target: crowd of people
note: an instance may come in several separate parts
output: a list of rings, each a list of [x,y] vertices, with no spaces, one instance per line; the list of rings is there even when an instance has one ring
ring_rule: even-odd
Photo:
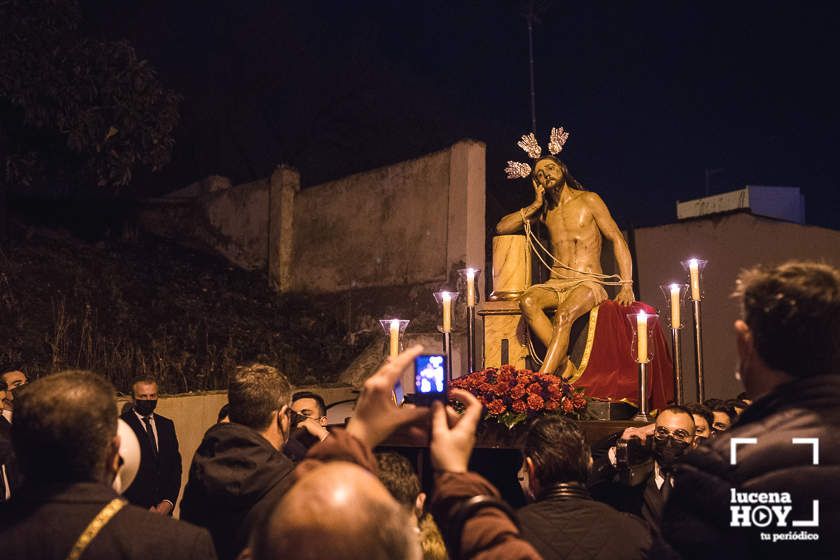
[[[662,408],[651,425],[624,429],[601,441],[589,442],[576,422],[560,415],[542,415],[527,427],[518,479],[528,504],[515,511],[486,478],[468,469],[483,406],[471,393],[454,388],[449,396],[463,412],[437,402],[429,407],[396,406],[392,388],[423,348],[415,347],[388,361],[364,383],[352,418],[342,427],[328,426],[326,402],[316,392],[294,392],[284,374],[268,364],[241,365],[230,375],[226,404],[194,454],[181,497],[181,456],[173,422],[157,413],[158,385],[153,378],[139,377],[132,386],[132,401],[118,414],[115,388],[104,378],[88,371],[64,371],[29,381],[23,371],[10,370],[0,375],[0,550],[8,558],[206,558],[537,559],[733,558],[778,557],[795,545],[811,558],[836,557],[840,538],[832,528],[840,526],[840,441],[840,271],[824,264],[795,262],[740,274],[735,293],[742,315],[734,324],[739,361],[736,374],[746,389],[738,398]],[[427,496],[413,463],[400,454],[375,451],[396,430],[427,447],[435,482]],[[766,505],[771,521],[750,509]],[[180,519],[171,517],[180,497]]]

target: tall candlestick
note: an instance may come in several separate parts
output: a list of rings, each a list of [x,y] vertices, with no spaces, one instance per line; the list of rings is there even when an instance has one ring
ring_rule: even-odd
[[[470,307],[475,306],[476,302],[475,287],[475,280],[476,270],[471,268],[466,270],[467,288],[467,306]]]
[[[672,328],[679,328],[681,321],[680,313],[681,309],[681,285],[674,283],[669,286],[670,290],[671,323]]]
[[[692,300],[699,301],[701,298],[699,271],[699,263],[697,259],[690,259],[689,262],[690,287]]]
[[[399,353],[399,345],[400,323],[400,319],[392,319],[389,328],[389,356],[394,359]]]
[[[442,330],[445,334],[451,332],[451,294],[448,292],[442,292],[442,307],[443,319]]]
[[[647,353],[648,355],[648,346],[647,315],[642,309],[637,315],[637,361],[640,363],[646,363],[648,360]]]

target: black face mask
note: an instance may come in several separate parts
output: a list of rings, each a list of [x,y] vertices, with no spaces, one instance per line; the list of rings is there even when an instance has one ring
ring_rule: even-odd
[[[661,468],[670,468],[676,460],[680,458],[685,453],[689,446],[689,442],[668,436],[663,438],[655,437],[653,441],[652,452],[655,459]]]
[[[136,400],[134,405],[134,409],[142,416],[147,416],[153,413],[156,407],[158,401],[155,399],[153,400]]]

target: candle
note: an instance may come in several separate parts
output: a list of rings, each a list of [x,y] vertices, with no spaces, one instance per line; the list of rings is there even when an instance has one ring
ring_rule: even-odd
[[[648,348],[647,314],[642,310],[637,315],[637,336],[638,340],[637,349],[637,361],[640,363],[646,363],[648,360]]]
[[[671,325],[673,329],[679,328],[681,323],[680,310],[680,298],[681,286],[678,284],[671,284],[670,287],[671,320]]]
[[[445,334],[451,332],[451,294],[448,292],[442,292],[441,297],[442,297],[443,319],[443,327],[442,329]]]
[[[394,359],[399,353],[399,345],[400,323],[400,319],[393,319],[390,321],[389,336],[389,356]]]
[[[467,306],[471,307],[475,306],[476,302],[475,289],[475,276],[476,272],[475,269],[469,268],[466,273],[467,285]]]
[[[700,290],[699,267],[698,259],[690,259],[689,262],[690,283],[692,300],[696,301],[700,301]]]

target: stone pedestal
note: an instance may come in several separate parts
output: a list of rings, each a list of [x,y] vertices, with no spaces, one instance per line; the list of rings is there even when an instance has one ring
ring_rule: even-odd
[[[508,364],[512,365],[519,369],[526,369],[526,359],[529,354],[527,344],[527,325],[521,316],[518,301],[487,301],[478,306],[477,313],[483,320],[484,351],[483,367],[497,367]]]

